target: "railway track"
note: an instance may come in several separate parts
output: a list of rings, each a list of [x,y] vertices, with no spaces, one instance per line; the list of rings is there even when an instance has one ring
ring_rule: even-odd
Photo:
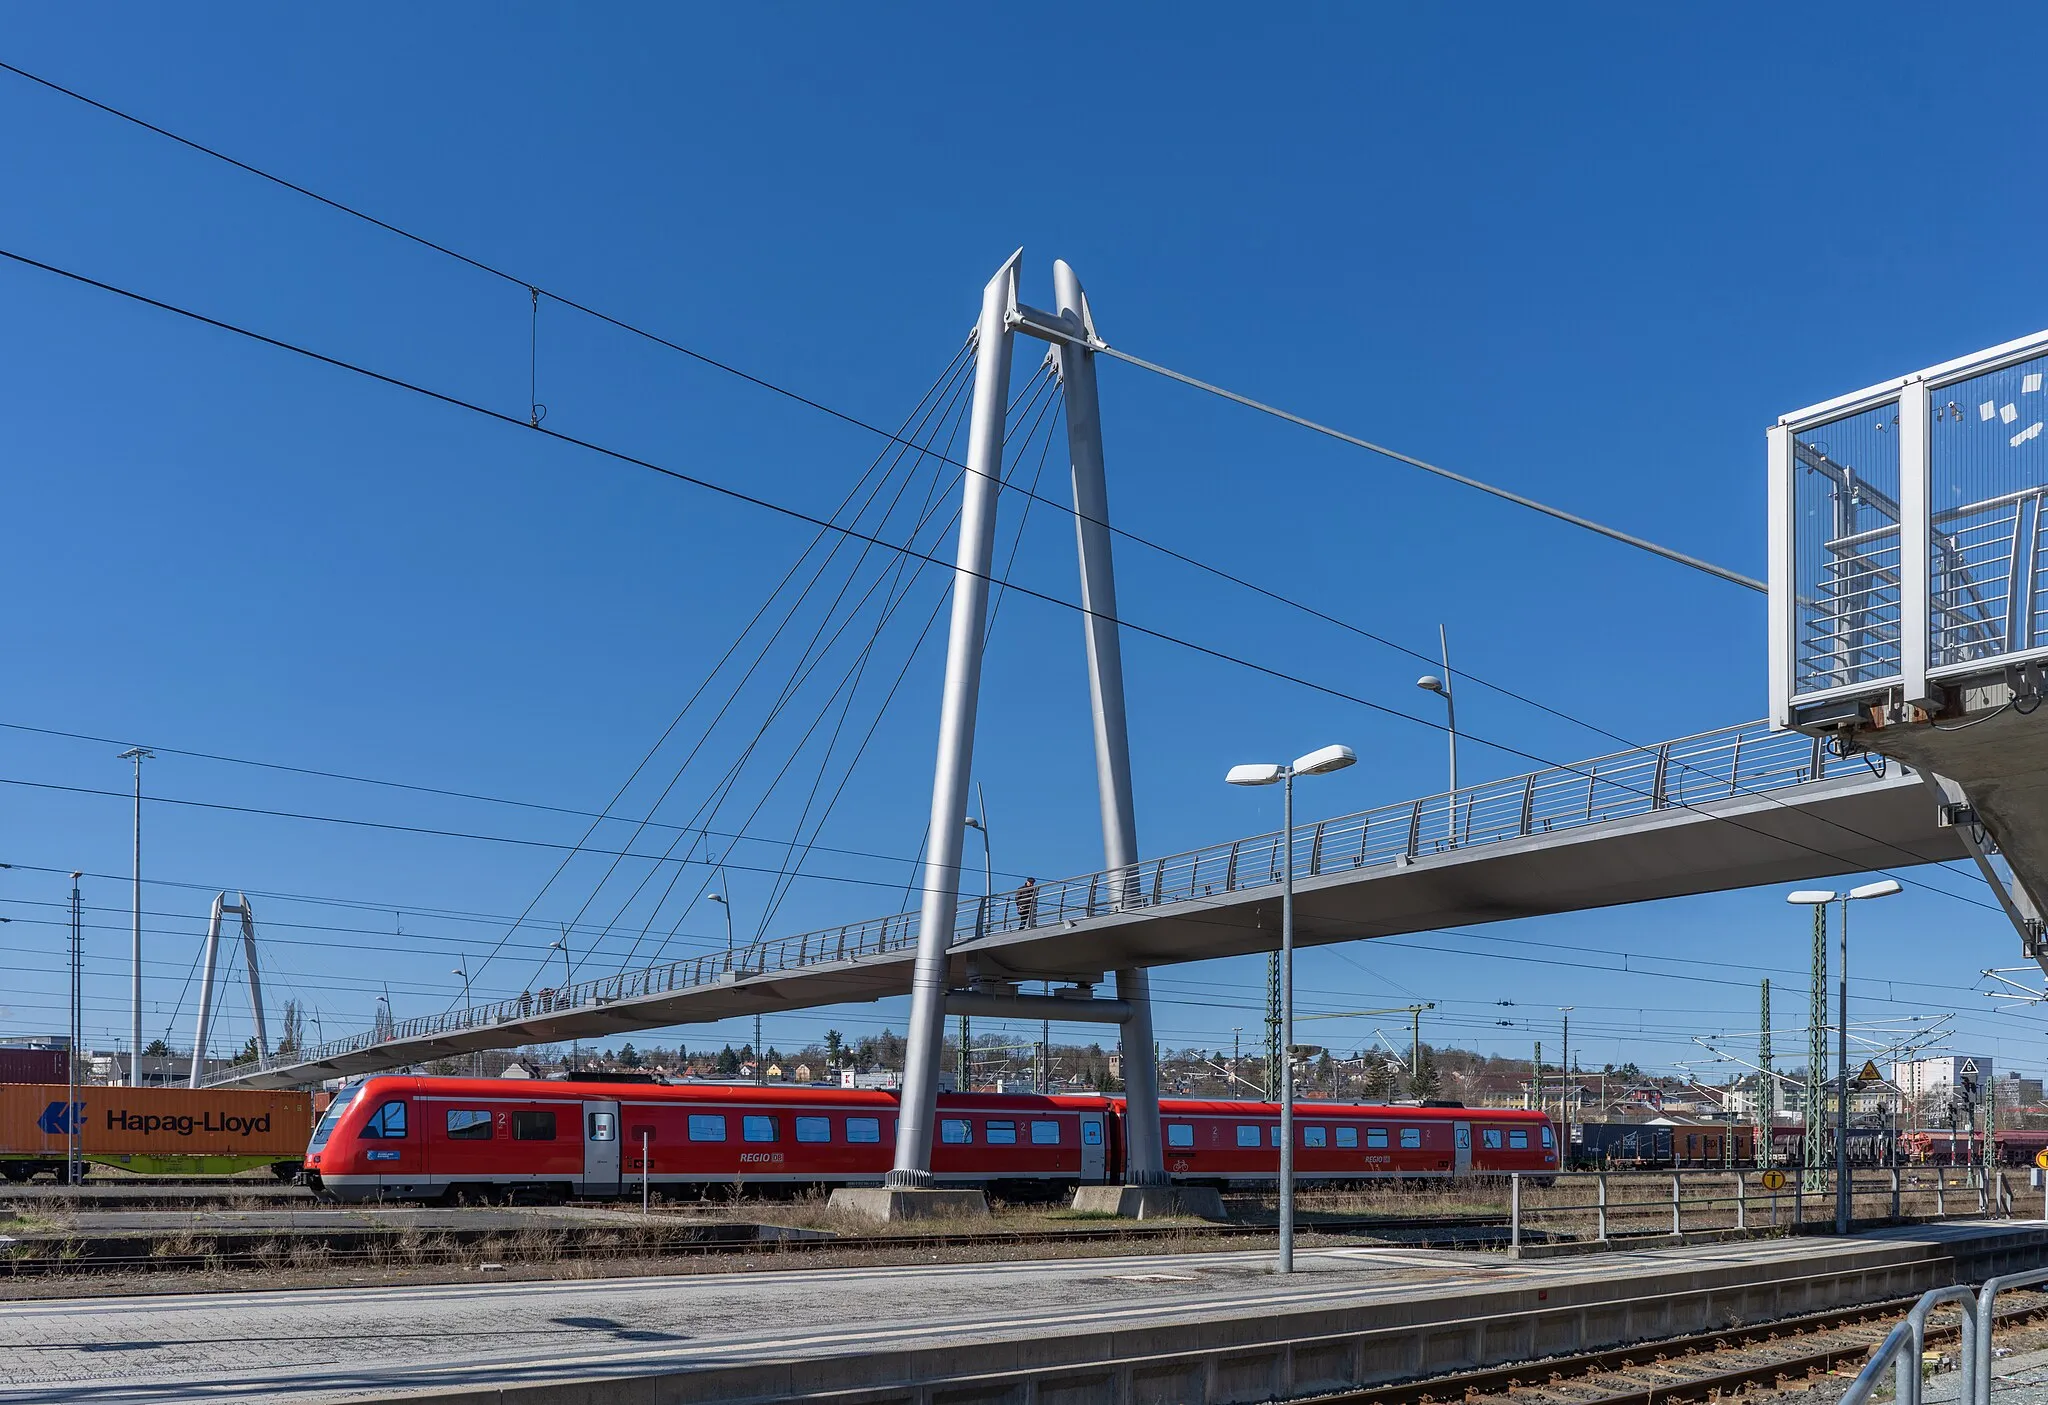
[[[1666,1405],[1723,1399],[1756,1388],[1776,1389],[1852,1366],[1859,1369],[1871,1350],[1916,1303],[1918,1297],[1885,1301],[1683,1337],[1316,1397],[1314,1405],[1485,1405]],[[1996,1316],[1995,1326],[2014,1326],[2048,1318],[2048,1294],[2019,1295]],[[1955,1339],[1959,1329],[1946,1325],[1929,1327],[1929,1342]]]
[[[1266,1224],[1104,1225],[1065,1229],[947,1232],[928,1234],[742,1238],[691,1237],[706,1227],[656,1221],[638,1234],[634,1227],[537,1224],[533,1227],[296,1229],[265,1231],[189,1228],[148,1236],[50,1235],[18,1243],[0,1262],[0,1274],[38,1277],[81,1273],[193,1271],[348,1266],[413,1267],[464,1261],[488,1247],[510,1264],[570,1260],[801,1254],[827,1252],[903,1252],[935,1249],[1020,1248],[1113,1243],[1137,1247],[1187,1239],[1267,1239],[1278,1231]],[[1506,1227],[1505,1215],[1366,1218],[1301,1226],[1303,1233],[1401,1234],[1408,1245],[1441,1247],[1497,1242]]]

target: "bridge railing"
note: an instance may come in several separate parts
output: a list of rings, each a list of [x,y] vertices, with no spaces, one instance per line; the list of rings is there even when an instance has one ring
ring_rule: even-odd
[[[1295,838],[1295,871],[1299,879],[1378,866],[1397,866],[1432,856],[1801,784],[1824,777],[1829,759],[1818,740],[1755,722],[1604,757],[1299,826]],[[304,1050],[292,1063],[318,1063],[387,1043],[423,1042],[610,1004],[714,986],[759,974],[863,960],[916,949],[919,913],[911,911],[743,946],[406,1020]],[[1275,831],[1101,872],[963,899],[956,912],[954,943],[1278,885],[1282,876],[1281,835]],[[252,1063],[219,1070],[204,1079],[207,1084],[237,1082],[256,1066]]]

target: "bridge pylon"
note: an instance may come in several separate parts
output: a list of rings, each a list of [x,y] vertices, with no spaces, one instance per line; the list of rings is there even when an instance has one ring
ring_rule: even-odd
[[[936,1188],[931,1168],[945,1014],[1000,1005],[1056,1018],[1105,1020],[1121,1025],[1126,1099],[1125,1178],[1116,1207],[1158,1214],[1158,1192],[1169,1185],[1160,1144],[1156,1061],[1147,972],[1136,964],[1117,969],[1115,1001],[1016,995],[1018,974],[989,959],[958,962],[954,951],[964,837],[972,764],[1015,331],[1050,342],[1066,401],[1083,613],[1110,909],[1142,905],[1110,530],[1094,360],[1098,342],[1080,280],[1064,261],[1054,265],[1057,312],[1043,312],[1018,302],[1020,249],[986,285],[975,333],[976,366],[939,730],[904,1076],[893,1165],[880,1191],[838,1191],[834,1199],[862,1213],[889,1219],[966,1208],[981,1192]],[[956,989],[956,965],[963,968],[978,989]],[[1092,986],[1097,973],[1071,973],[1077,987]]]

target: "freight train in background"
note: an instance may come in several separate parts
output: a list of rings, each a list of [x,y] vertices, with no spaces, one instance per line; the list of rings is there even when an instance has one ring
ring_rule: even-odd
[[[1598,1169],[1748,1169],[1756,1167],[1756,1129],[1748,1126],[1674,1125],[1638,1123],[1585,1123],[1572,1126],[1572,1159],[1574,1166]],[[1849,1159],[1854,1166],[1937,1166],[1982,1164],[1982,1133],[1944,1127],[1911,1129],[1851,1127],[1848,1142]],[[2011,1167],[2031,1164],[2038,1153],[2048,1149],[2048,1130],[1998,1129],[1993,1131],[1993,1164]],[[1804,1156],[1804,1125],[1780,1122],[1772,1131],[1772,1166],[1800,1167]],[[1829,1161],[1833,1158],[1833,1131],[1826,1132]]]
[[[378,1076],[337,1093],[305,1150],[308,1184],[336,1199],[481,1200],[636,1195],[643,1181],[668,1193],[742,1187],[788,1193],[815,1187],[880,1184],[892,1164],[899,1102],[888,1091],[745,1085],[659,1084]],[[1542,1176],[1558,1170],[1556,1135],[1547,1116],[1531,1111],[1300,1103],[1295,1120],[1297,1179],[1308,1184],[1423,1182],[1522,1171]],[[941,1094],[931,1168],[940,1184],[984,1187],[1013,1199],[1048,1198],[1079,1185],[1122,1181],[1129,1133],[1123,1099],[1098,1095]],[[1162,1099],[1160,1121],[1166,1170],[1177,1183],[1220,1187],[1269,1185],[1278,1177],[1279,1108],[1268,1103]]]
[[[71,1131],[76,1126],[84,1165],[152,1175],[223,1175],[268,1168],[283,1181],[297,1178],[313,1123],[313,1099],[308,1093],[80,1085],[75,1091],[66,1084],[0,1083],[0,1176],[18,1183],[40,1174],[66,1179]]]

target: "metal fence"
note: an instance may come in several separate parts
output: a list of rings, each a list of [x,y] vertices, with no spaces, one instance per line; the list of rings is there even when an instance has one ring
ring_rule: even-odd
[[[1759,721],[1296,827],[1294,862],[1299,879],[1402,864],[1426,857],[1796,786],[1824,778],[1831,760],[1818,740]],[[415,1043],[525,1022],[538,1017],[709,987],[755,975],[865,960],[915,949],[919,913],[911,911],[740,947],[393,1023],[385,1028],[320,1044],[294,1056],[294,1064],[318,1063],[385,1044]],[[962,900],[956,913],[954,943],[1184,902],[1216,900],[1279,884],[1282,876],[1281,834],[1273,831],[1134,865]],[[258,1069],[253,1061],[207,1074],[208,1086],[236,1082]],[[1881,758],[1833,764],[1884,767]]]
[[[1518,1254],[1526,1241],[1604,1243],[1624,1239],[1834,1224],[1835,1198],[1832,1179],[1818,1192],[1803,1188],[1799,1175],[1778,1173],[1779,1188],[1768,1186],[1769,1171],[1730,1169],[1683,1169],[1667,1171],[1597,1171],[1548,1174],[1513,1173],[1510,1178],[1510,1249]],[[1850,1174],[1851,1202],[1869,1209],[1874,1200],[1889,1220],[2010,1215],[2014,1196],[2002,1172],[1986,1179],[1979,1168],[1893,1168]]]

